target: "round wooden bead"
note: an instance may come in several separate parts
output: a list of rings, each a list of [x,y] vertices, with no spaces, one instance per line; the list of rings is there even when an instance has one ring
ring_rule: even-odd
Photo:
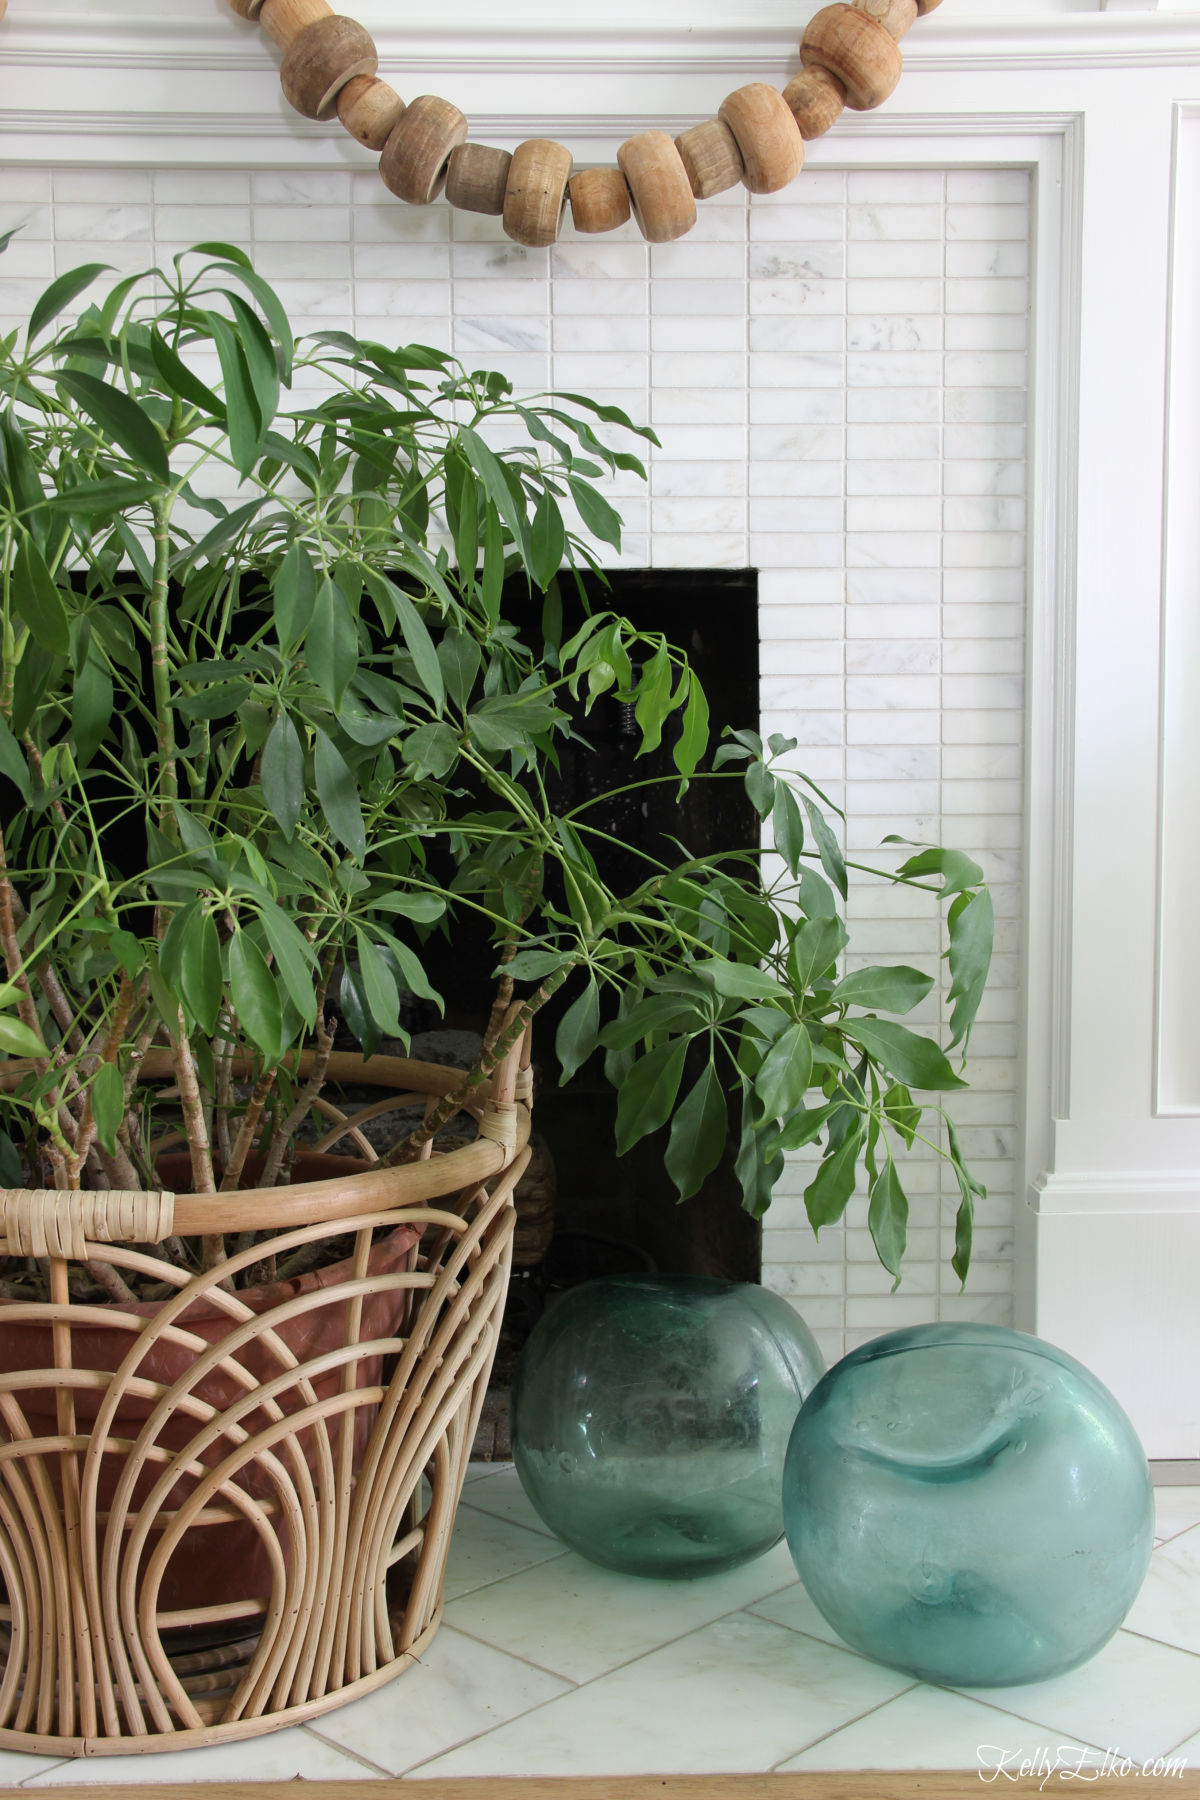
[[[917,4],[918,16],[922,16],[936,9],[942,2],[942,0],[917,0]]]
[[[919,15],[917,0],[850,0],[853,6],[884,27],[892,38],[898,41],[909,31]]]
[[[835,123],[846,106],[846,91],[842,83],[825,69],[815,67],[804,70],[787,85],[782,96],[792,112],[803,139],[808,141],[819,137]]]
[[[729,189],[742,180],[745,170],[742,155],[731,127],[720,119],[711,119],[688,129],[676,137],[675,143],[689,180],[693,196],[704,199]]]
[[[696,222],[696,203],[685,167],[672,138],[663,130],[647,130],[627,140],[618,149],[617,162],[629,185],[633,212],[644,237],[652,243],[667,242],[685,235]]]
[[[628,184],[621,170],[613,167],[596,167],[583,170],[573,175],[568,185],[573,223],[577,231],[588,234],[606,232],[625,224],[631,216],[631,198]]]
[[[381,157],[380,173],[388,189],[410,204],[425,205],[436,199],[444,187],[451,153],[467,138],[468,122],[464,114],[449,102],[436,96],[426,95],[413,99],[389,135]]]
[[[512,157],[503,208],[503,228],[508,238],[532,248],[545,248],[557,241],[561,228],[572,164],[571,152],[553,140],[537,138],[520,143]]]
[[[238,16],[248,20],[257,20],[264,0],[227,0],[227,4]],[[0,0],[0,18],[2,16],[8,0]]]
[[[792,112],[778,90],[765,83],[751,83],[730,94],[719,108],[718,117],[732,132],[745,167],[743,183],[752,194],[772,193],[786,187],[801,171],[804,161],[804,143]]]
[[[846,89],[846,105],[855,110],[870,110],[883,103],[895,89],[902,71],[902,58],[894,38],[872,18],[848,4],[836,4],[823,8],[807,23],[799,51],[804,68],[823,67],[838,78]]]
[[[333,9],[326,0],[261,0],[259,15],[263,29],[285,53],[302,31],[318,20],[332,16]]]
[[[389,84],[371,75],[353,77],[337,95],[336,108],[339,120],[350,135],[373,151],[381,151],[391,131],[404,110],[404,102]]]
[[[445,186],[446,199],[457,209],[498,216],[504,212],[509,170],[513,160],[511,153],[501,149],[466,141],[451,152]]]
[[[375,45],[366,29],[349,17],[335,15],[313,22],[294,39],[284,58],[279,75],[285,96],[294,109],[309,119],[322,120],[334,116],[338,94],[349,81],[361,75],[373,75],[379,64]]]

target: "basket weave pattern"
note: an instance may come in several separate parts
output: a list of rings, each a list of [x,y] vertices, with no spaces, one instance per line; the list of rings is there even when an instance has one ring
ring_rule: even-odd
[[[443,1156],[323,1182],[223,1196],[111,1196],[91,1194],[3,1193],[0,1203],[10,1254],[50,1254],[51,1301],[0,1307],[0,1334],[22,1326],[45,1366],[0,1370],[0,1619],[7,1642],[0,1678],[0,1747],[61,1755],[142,1752],[240,1738],[305,1720],[385,1683],[415,1660],[437,1627],[451,1527],[495,1349],[511,1260],[515,1186],[528,1161],[527,1042],[483,1089],[477,1142]],[[159,1306],[86,1306],[69,1301],[62,1250],[170,1283],[178,1291]],[[147,1252],[154,1239],[232,1228],[214,1214],[227,1206],[233,1226],[274,1235],[192,1277]],[[228,1280],[250,1265],[323,1239],[353,1243],[338,1269],[239,1293]],[[354,1080],[402,1082],[390,1104],[436,1101],[446,1089],[447,1071],[396,1059],[354,1060]],[[190,1558],[214,1603],[175,1607],[163,1594]],[[222,1546],[252,1550],[238,1589],[239,1570]],[[356,1113],[323,1139],[356,1133]]]

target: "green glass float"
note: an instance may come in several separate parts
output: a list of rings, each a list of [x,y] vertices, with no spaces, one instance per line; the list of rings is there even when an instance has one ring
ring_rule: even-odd
[[[513,1455],[525,1491],[545,1523],[578,1553],[603,1566],[642,1576],[687,1578],[724,1571],[765,1552],[783,1537],[782,1470],[788,1439],[802,1402],[822,1374],[825,1362],[807,1328],[786,1301],[756,1286],[697,1276],[645,1274],[591,1281],[568,1291],[539,1322],[523,1350],[510,1399]]]
[[[972,1686],[1027,1684],[1064,1674],[1091,1658],[1119,1628],[1144,1580],[1153,1544],[1153,1497],[1146,1456],[1129,1420],[1109,1391],[1075,1359],[1033,1336],[982,1324],[916,1326],[875,1339],[846,1357],[815,1387],[797,1420],[785,1460],[784,1505],[788,1542],[797,1568],[818,1609],[851,1648],[933,1683]]]

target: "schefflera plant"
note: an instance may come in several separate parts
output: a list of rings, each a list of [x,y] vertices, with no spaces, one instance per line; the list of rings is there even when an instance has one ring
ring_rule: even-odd
[[[63,275],[0,348],[0,793],[0,1048],[9,1061],[0,1180],[20,1186],[24,1172],[58,1188],[157,1186],[155,1156],[172,1140],[185,1142],[197,1193],[281,1182],[324,1100],[336,999],[366,1052],[402,1031],[402,996],[436,1001],[429,939],[480,921],[494,946],[497,988],[476,1066],[389,1158],[413,1158],[475,1094],[516,1036],[566,982],[575,987],[555,1040],[564,1081],[600,1046],[617,1089],[619,1149],[669,1124],[665,1163],[682,1197],[695,1193],[734,1137],[746,1207],[762,1213],[789,1148],[823,1144],[806,1200],[815,1228],[839,1218],[864,1173],[877,1252],[898,1275],[908,1211],[896,1155],[923,1138],[951,1161],[963,1192],[954,1267],[966,1276],[975,1182],[947,1119],[941,1142],[939,1095],[965,1085],[936,1041],[896,1022],[933,988],[931,975],[893,965],[841,974],[847,871],[823,795],[783,769],[793,743],[735,730],[710,754],[708,704],[681,650],[581,595],[578,629],[563,633],[559,573],[595,564],[586,538],[619,547],[620,520],[600,486],[615,471],[643,472],[638,457],[606,440],[654,439],[618,411],[572,394],[518,400],[501,374],[469,371],[441,352],[319,332],[298,346],[279,298],[235,247],[211,243],[115,286],[69,321],[103,267]],[[604,795],[560,815],[548,797],[554,768],[594,706],[632,707],[643,754],[670,747],[672,781],[743,782],[787,872],[765,883],[761,856],[641,845],[642,880],[620,893],[605,878]],[[948,906],[952,1046],[965,1043],[989,965],[993,913],[978,867],[952,850],[913,847],[888,879],[927,889]],[[549,596],[532,642],[505,611],[513,577]],[[231,1247],[217,1234],[174,1256],[214,1263]],[[125,1299],[123,1278],[97,1265],[91,1277]]]

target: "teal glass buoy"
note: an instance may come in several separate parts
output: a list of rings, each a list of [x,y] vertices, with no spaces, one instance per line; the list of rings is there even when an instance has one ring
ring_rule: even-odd
[[[1030,1335],[982,1324],[937,1324],[896,1331],[860,1347],[832,1369],[810,1395],[795,1425],[785,1464],[784,1505],[788,1542],[797,1568],[818,1609],[851,1648],[933,1683],[966,1686],[1025,1684],[1065,1674],[1093,1656],[1119,1628],[1144,1580],[1153,1543],[1153,1497],[1146,1456],[1128,1417],[1102,1383],[1068,1354]]]
[[[784,1300],[756,1286],[697,1276],[645,1274],[591,1281],[568,1291],[537,1324],[522,1353],[510,1400],[513,1456],[525,1491],[545,1523],[578,1553],[603,1566],[642,1576],[689,1578],[729,1569],[765,1552],[783,1537],[782,1472],[788,1437],[801,1405],[823,1371],[823,1358],[806,1326]]]

